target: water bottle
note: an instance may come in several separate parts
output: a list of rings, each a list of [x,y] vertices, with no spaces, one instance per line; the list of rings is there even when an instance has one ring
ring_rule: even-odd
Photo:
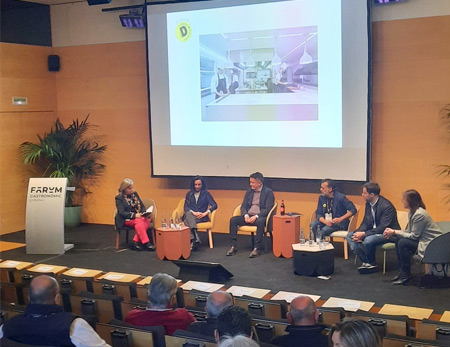
[[[284,200],[282,200],[280,208],[280,213],[282,216],[285,215],[285,207]]]
[[[309,240],[308,242],[310,247],[313,247],[314,243],[314,235],[313,230],[314,229],[310,228]]]
[[[322,235],[320,227],[321,226],[317,226],[316,238],[316,242],[318,246],[321,243],[322,239]]]
[[[175,229],[176,228],[173,218],[170,218],[170,227],[171,229]]]
[[[305,244],[305,241],[304,230],[302,227],[300,230],[300,240],[299,238],[300,244]]]
[[[166,229],[167,227],[167,222],[165,217],[163,214],[162,219],[162,229]]]

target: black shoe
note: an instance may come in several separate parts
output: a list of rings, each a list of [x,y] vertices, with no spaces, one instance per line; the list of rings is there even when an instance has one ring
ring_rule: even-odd
[[[392,283],[394,285],[405,285],[411,278],[411,277],[407,275],[404,275],[402,276],[397,280]]]
[[[146,242],[148,243],[143,244],[144,249],[148,251],[154,251],[155,249],[155,248],[150,242]]]
[[[234,256],[237,252],[237,247],[232,246],[227,252],[226,255],[229,256]]]
[[[198,247],[198,246],[197,242],[193,241],[192,240],[191,245],[190,247],[191,251],[197,251]]]
[[[138,251],[142,251],[142,247],[138,242],[134,241],[133,241],[132,245],[132,249]]]
[[[250,252],[249,258],[254,258],[260,255],[260,253],[258,249],[256,248],[255,247],[251,253]]]

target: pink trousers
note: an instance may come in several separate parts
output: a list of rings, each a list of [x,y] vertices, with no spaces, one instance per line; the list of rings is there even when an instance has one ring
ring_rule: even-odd
[[[133,239],[133,241],[138,242],[140,241],[143,245],[144,244],[149,242],[147,231],[150,225],[150,219],[145,217],[141,217],[143,218],[138,218],[131,220],[127,221],[126,220],[124,225],[128,227],[134,227],[136,233]]]

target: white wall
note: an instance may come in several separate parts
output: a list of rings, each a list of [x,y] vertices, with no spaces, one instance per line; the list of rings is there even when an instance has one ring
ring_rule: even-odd
[[[53,46],[58,47],[121,42],[140,41],[145,40],[145,31],[142,29],[128,29],[122,27],[118,15],[127,13],[128,11],[101,12],[102,8],[110,7],[114,7],[143,4],[143,0],[116,0],[108,5],[89,6],[86,2],[71,3],[58,5],[51,5],[51,19]],[[383,21],[424,17],[450,15],[450,0],[405,0],[405,2],[394,4],[396,3],[373,7],[372,17],[373,21]],[[363,0],[353,0],[356,1],[365,1]]]

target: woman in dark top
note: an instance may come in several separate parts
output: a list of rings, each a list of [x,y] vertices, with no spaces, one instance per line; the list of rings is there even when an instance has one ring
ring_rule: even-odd
[[[133,239],[133,243],[134,249],[139,250],[145,249],[150,251],[154,250],[154,246],[149,241],[147,231],[150,225],[150,219],[144,216],[143,213],[147,210],[137,192],[133,191],[133,182],[130,178],[125,178],[118,189],[119,193],[115,198],[117,213],[115,219],[116,228],[119,229],[125,226],[135,228],[136,233]]]
[[[212,196],[207,189],[205,180],[201,176],[196,176],[191,183],[191,189],[186,195],[184,207],[184,214],[182,218],[186,226],[188,226],[191,230],[191,249],[196,250],[197,246],[200,242],[197,231],[197,223],[208,222],[210,219],[210,214],[217,209],[217,204]]]

